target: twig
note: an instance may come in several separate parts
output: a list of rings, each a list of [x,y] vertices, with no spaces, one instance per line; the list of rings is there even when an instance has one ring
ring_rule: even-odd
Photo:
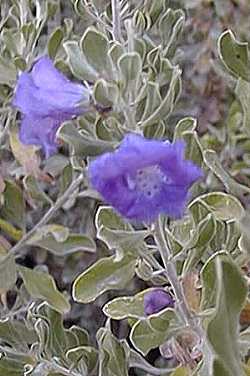
[[[202,340],[204,336],[203,331],[199,324],[199,320],[191,314],[187,305],[186,300],[183,289],[179,280],[177,273],[175,264],[172,259],[172,255],[169,249],[164,235],[164,231],[162,223],[161,218],[159,218],[156,224],[155,231],[155,240],[160,252],[166,271],[167,276],[170,283],[174,292],[175,296],[177,300],[177,307],[180,316],[186,325],[193,329],[198,335]]]
[[[93,4],[87,4],[89,3],[85,1],[84,3],[85,5],[85,9],[89,16],[93,18],[93,20],[103,26],[108,32],[112,33],[112,30],[107,23],[105,23],[101,17],[101,16],[95,8],[95,6],[93,10]]]
[[[64,204],[82,182],[83,182],[85,175],[84,173],[83,173],[79,175],[77,179],[73,181],[69,187],[64,193],[54,204],[48,211],[44,216],[29,232],[25,234],[17,244],[8,252],[8,256],[10,255],[14,255],[24,246],[25,246],[39,228],[45,225],[55,214]]]
[[[120,5],[119,0],[112,0],[111,4],[112,8],[112,26],[113,30],[112,35],[113,33],[113,38],[118,41],[121,41],[121,28],[120,9]]]

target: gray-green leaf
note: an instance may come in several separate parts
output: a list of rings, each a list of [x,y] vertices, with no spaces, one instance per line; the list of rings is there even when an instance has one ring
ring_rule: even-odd
[[[244,215],[244,209],[241,204],[240,201],[233,196],[222,192],[213,192],[200,196],[190,203],[189,207],[192,213],[196,222],[198,216],[197,209],[200,204],[205,210],[205,211],[213,213],[213,214],[217,220],[226,221],[233,221],[240,220]]]
[[[48,53],[50,58],[53,59],[56,57],[57,53],[63,39],[64,35],[62,30],[61,27],[57,27],[59,28],[56,28],[50,37],[48,44]]]
[[[40,299],[44,300],[52,307],[57,311],[61,313],[67,313],[70,309],[70,305],[68,301],[64,295],[60,292],[59,292],[57,288],[54,280],[52,276],[44,272],[33,270],[19,265],[19,271],[23,280],[25,286],[31,296],[36,299]]]
[[[97,139],[91,139],[79,132],[73,124],[74,123],[68,122],[70,123],[65,123],[58,129],[57,136],[68,144],[72,146],[74,155],[81,157],[92,156],[96,156],[103,153],[108,151],[112,151],[114,147],[114,143],[101,140]]]
[[[100,375],[105,376],[128,376],[128,362],[127,355],[122,342],[117,339],[110,331],[102,327],[97,334],[97,339],[100,350]]]
[[[121,320],[127,318],[134,318],[141,319],[146,318],[144,311],[144,294],[148,292],[152,289],[147,289],[142,291],[134,296],[125,296],[116,298],[108,302],[103,308],[104,313],[109,317],[116,320]]]
[[[58,256],[63,256],[71,254],[75,252],[80,251],[95,252],[96,248],[95,242],[91,238],[84,234],[78,234],[72,233],[70,234],[68,229],[62,226],[58,225],[47,225],[40,228],[38,233],[37,233],[29,240],[28,244],[35,245],[48,250]]]
[[[94,264],[81,274],[77,278],[74,282],[73,287],[73,297],[76,302],[88,303],[95,300],[100,295],[106,291],[113,289],[115,290],[124,288],[128,282],[132,279],[135,273],[135,268],[137,261],[135,258],[130,255],[126,255],[121,259],[117,260],[115,256],[100,259]]]
[[[236,265],[227,254],[220,253],[211,259],[210,262],[214,263],[216,273],[214,277],[216,278],[216,312],[209,324],[208,323],[207,334],[215,355],[215,359],[213,363],[213,376],[228,376],[243,375],[238,345],[239,316],[247,295],[247,285],[240,271]]]
[[[91,67],[95,70],[102,76],[106,76],[107,72],[111,65],[108,54],[109,42],[106,36],[102,33],[98,31],[94,28],[90,27],[86,31],[81,41],[82,50],[85,56],[87,61]]]
[[[78,78],[78,79],[90,81],[95,81],[98,76],[98,74],[92,66],[88,64],[87,60],[79,46],[78,42],[74,41],[68,41],[63,44],[63,46],[66,52],[68,60],[68,63],[74,76]]]
[[[223,62],[230,71],[232,73],[237,77],[240,77],[245,80],[250,81],[250,67],[248,53],[248,43],[242,42],[237,41],[232,31],[231,30],[227,30],[222,33],[218,41],[218,46],[220,57]]]
[[[4,256],[1,255],[0,260],[0,294],[4,293],[11,289],[15,285],[17,277],[17,272],[16,268],[15,257],[11,254]]]
[[[171,321],[176,318],[175,313],[172,309],[168,308],[158,314],[152,315],[146,319],[140,320],[134,325],[131,331],[130,335],[130,339],[133,344],[137,350],[141,352],[145,356],[152,349],[156,348],[166,341],[171,334],[169,330],[170,325]]]
[[[0,216],[1,216],[12,223],[17,226],[21,229],[25,229],[25,203],[22,191],[17,185],[10,181],[5,181],[5,189],[3,193],[4,203],[0,210]]]
[[[239,79],[236,86],[235,91],[235,93],[239,100],[242,107],[243,115],[243,126],[248,135],[250,135],[250,110],[249,106],[250,96],[250,83],[241,79]]]

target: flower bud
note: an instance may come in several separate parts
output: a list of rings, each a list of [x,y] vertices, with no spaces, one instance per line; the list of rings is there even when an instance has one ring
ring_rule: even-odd
[[[144,299],[144,311],[146,315],[151,315],[157,313],[167,307],[172,308],[174,307],[174,300],[171,294],[166,291],[162,288],[156,288],[145,294]]]

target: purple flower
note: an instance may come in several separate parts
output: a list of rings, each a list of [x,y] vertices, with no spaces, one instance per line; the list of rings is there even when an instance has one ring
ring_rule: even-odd
[[[202,170],[192,162],[184,159],[185,144],[181,140],[174,143],[152,140],[148,140],[141,136],[133,134],[128,134],[123,140],[118,150],[112,153],[106,153],[90,163],[89,172],[91,182],[94,188],[102,195],[106,202],[110,204],[123,216],[131,220],[151,222],[161,213],[166,214],[173,218],[178,218],[182,216],[186,205],[188,194],[188,190],[194,182],[202,176]]]
[[[144,295],[144,311],[146,315],[151,315],[157,313],[167,307],[172,308],[174,307],[174,300],[172,296],[162,288],[155,288],[149,292]]]
[[[89,109],[90,93],[88,89],[84,86],[70,81],[60,72],[55,68],[52,61],[46,57],[42,57],[34,64],[30,73],[24,72],[19,76],[15,92],[13,103],[22,113],[23,117],[19,134],[21,142],[25,144],[31,144],[38,145],[42,147],[47,157],[53,154],[57,151],[57,143],[55,138],[56,132],[61,123],[85,112]]]

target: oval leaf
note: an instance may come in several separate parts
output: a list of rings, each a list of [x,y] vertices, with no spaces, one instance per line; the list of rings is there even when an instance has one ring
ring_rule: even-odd
[[[122,260],[117,261],[115,256],[100,259],[93,265],[80,275],[78,276],[73,285],[73,297],[75,301],[84,303],[88,303],[95,300],[97,297],[106,291],[113,289],[115,290],[120,289],[125,287],[128,282],[132,279],[135,273],[135,268],[137,261],[134,257],[128,255],[121,259]]]
[[[15,260],[14,255],[10,254],[6,256],[5,257],[1,255],[0,260],[0,294],[4,293],[11,289],[15,285],[17,277],[17,273]]]
[[[216,312],[209,324],[207,330],[208,338],[212,346],[216,357],[213,363],[213,376],[219,376],[226,375],[228,376],[243,375],[243,371],[241,365],[238,343],[239,316],[246,298],[248,289],[247,288],[246,282],[237,266],[234,263],[226,254],[221,253],[210,259],[210,262],[214,264],[215,269],[216,287]]]
[[[58,50],[60,46],[64,36],[62,29],[59,26],[52,34],[50,37],[48,44],[48,53],[50,58],[53,59],[56,57],[57,53]]]
[[[145,356],[152,349],[156,348],[166,341],[170,334],[169,330],[170,322],[175,319],[175,312],[171,309],[167,308],[167,309],[163,311],[158,314],[152,315],[149,318],[138,321],[133,327],[130,334],[130,339],[133,344],[137,350],[141,352]]]
[[[127,318],[134,318],[141,319],[146,317],[144,310],[144,294],[153,289],[149,288],[139,293],[134,296],[129,296],[119,297],[114,299],[106,304],[103,308],[104,313],[109,317],[116,320],[121,320]]]
[[[54,280],[52,276],[44,272],[33,270],[19,265],[19,271],[23,280],[25,286],[29,293],[33,298],[45,300],[49,305],[57,311],[61,313],[67,313],[70,309],[70,305],[68,301],[62,293],[58,291]]]
[[[107,70],[110,68],[108,54],[109,42],[106,36],[95,29],[90,27],[86,31],[81,41],[82,50],[90,66],[95,70],[101,74],[106,74]]]
[[[232,31],[227,29],[224,33],[222,33],[218,41],[219,54],[222,61],[225,65],[235,76],[243,78],[245,80],[250,81],[250,66],[248,58],[248,43],[244,43],[237,41]]]
[[[234,196],[221,192],[213,192],[200,196],[190,203],[189,207],[191,211],[195,210],[195,205],[200,203],[207,211],[211,212],[215,215],[216,219],[224,221],[237,221],[241,219],[244,215],[244,209],[241,204],[239,200],[237,200]]]

